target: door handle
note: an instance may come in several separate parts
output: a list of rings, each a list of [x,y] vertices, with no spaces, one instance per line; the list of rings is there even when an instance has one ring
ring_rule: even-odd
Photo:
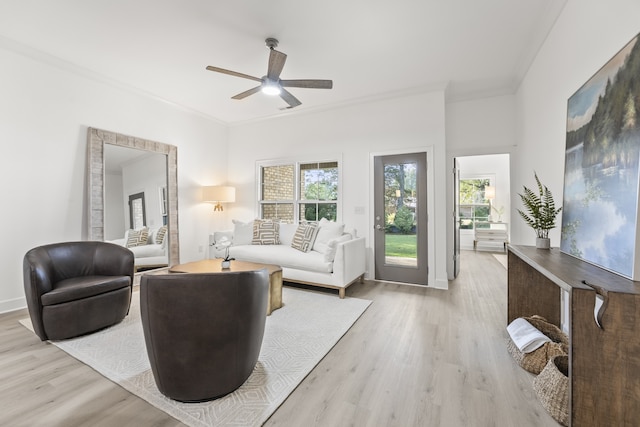
[[[381,230],[382,228],[383,227],[379,224],[378,224],[374,227],[378,230]]]

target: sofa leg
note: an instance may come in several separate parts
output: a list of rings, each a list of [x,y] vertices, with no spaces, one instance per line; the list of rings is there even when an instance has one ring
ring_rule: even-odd
[[[339,297],[340,299],[344,299],[345,297],[346,292],[346,288],[340,288],[339,291]]]

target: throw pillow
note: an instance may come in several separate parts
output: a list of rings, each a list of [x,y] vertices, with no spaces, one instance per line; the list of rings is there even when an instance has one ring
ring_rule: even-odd
[[[325,253],[327,249],[327,245],[329,241],[337,238],[341,237],[344,231],[344,224],[339,224],[322,218],[318,223],[319,227],[315,241],[313,245],[313,250],[320,252]]]
[[[129,230],[126,245],[127,248],[145,245],[148,243],[148,230],[145,226],[144,228],[137,230]]]
[[[157,232],[156,234],[155,243],[158,244],[162,244],[164,240],[165,236],[167,232],[167,226],[165,225],[161,227],[160,227]]]
[[[233,245],[249,245],[252,243],[253,227],[253,221],[247,222],[247,223],[236,220],[232,220],[234,225],[233,238]]]
[[[337,251],[338,244],[344,242],[348,241],[352,239],[350,235],[344,235],[338,238],[330,240],[327,244],[327,248],[324,254],[324,262],[333,262]]]
[[[300,251],[304,252],[308,252],[312,249],[317,233],[318,229],[318,225],[315,223],[302,223],[298,225],[298,226],[292,240],[291,247]]]
[[[279,235],[279,223],[273,221],[256,219],[253,223],[253,236],[251,244],[256,245],[276,245],[280,244]]]

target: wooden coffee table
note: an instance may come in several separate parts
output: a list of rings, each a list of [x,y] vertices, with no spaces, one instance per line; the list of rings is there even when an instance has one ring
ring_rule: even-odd
[[[209,259],[199,261],[176,265],[169,269],[169,273],[210,273],[229,272],[252,271],[258,270],[266,268],[269,275],[269,289],[268,296],[267,315],[271,314],[273,310],[281,308],[283,304],[282,299],[282,270],[281,266],[233,260],[229,269],[221,269],[221,259]]]

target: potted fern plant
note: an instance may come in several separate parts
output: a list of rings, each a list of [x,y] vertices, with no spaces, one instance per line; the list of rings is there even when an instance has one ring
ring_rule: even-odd
[[[536,247],[542,249],[550,249],[549,231],[555,227],[555,220],[562,207],[556,209],[554,199],[552,193],[546,186],[542,185],[536,173],[534,172],[535,179],[537,184],[538,190],[537,194],[530,189],[524,186],[524,193],[519,195],[527,212],[526,214],[523,210],[517,209],[520,215],[529,226],[533,228],[537,235]]]

